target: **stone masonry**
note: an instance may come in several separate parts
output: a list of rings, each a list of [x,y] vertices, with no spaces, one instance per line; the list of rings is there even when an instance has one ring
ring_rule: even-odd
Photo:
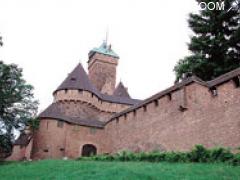
[[[116,79],[116,69],[119,57],[110,47],[103,43],[99,48],[95,48],[90,51],[89,56],[88,66],[89,74],[86,73],[81,64],[77,66],[54,92],[54,102],[44,111],[39,115],[40,121],[40,127],[33,137],[33,146],[31,154],[33,159],[59,158],[67,157],[75,158],[92,154],[110,154],[125,150],[135,151],[133,152],[158,150],[167,151],[183,151],[191,149],[195,144],[202,144],[207,147],[223,146],[231,148],[233,150],[240,146],[240,83],[239,79],[240,75],[240,68],[214,79],[213,81],[205,82],[198,78],[193,76],[178,83],[169,88],[154,95],[147,99],[142,101],[131,98],[122,82],[115,87]]]

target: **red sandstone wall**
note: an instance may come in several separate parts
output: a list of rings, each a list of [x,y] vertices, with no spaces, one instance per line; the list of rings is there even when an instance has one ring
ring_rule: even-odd
[[[64,123],[63,128],[57,127],[57,120],[51,119],[41,119],[39,131],[36,134],[34,140],[33,155],[33,159],[44,159],[61,158],[65,157],[74,158],[80,157],[81,155],[82,146],[86,144],[91,144],[97,147],[97,154],[108,153],[109,151],[109,145],[111,144],[107,138],[104,130],[81,126],[68,124],[69,123]],[[46,127],[48,122],[48,128]],[[47,148],[48,152],[45,152]],[[65,149],[62,152],[61,149]]]
[[[16,161],[23,160],[25,156],[25,151],[26,147],[20,147],[20,145],[15,145],[12,152],[11,156],[6,159],[8,161]]]
[[[167,95],[158,100],[160,105],[156,106],[154,102],[147,105],[145,112],[143,108],[136,110],[136,115],[132,112],[126,115],[127,117],[122,116],[117,121],[116,119],[106,126],[106,132],[113,142],[111,152],[117,152],[122,150],[143,151],[147,151],[159,149],[162,150],[177,150],[179,151],[188,150],[197,144],[202,144],[207,147],[222,146],[235,148],[240,146],[240,88],[235,88],[233,82],[229,81],[228,83],[218,86],[218,96],[213,97],[209,89],[195,83],[188,85],[185,90],[185,98],[183,89],[173,92],[171,101]],[[188,109],[185,111],[179,111],[179,105],[185,105]]]
[[[72,125],[65,123],[63,128],[57,127],[57,121],[52,119],[47,119],[41,120],[40,129],[37,133],[34,139],[33,157],[36,159],[49,158],[60,158],[66,156],[72,158],[78,158],[81,154],[83,144],[92,144],[96,146],[98,154],[109,153],[115,153],[122,150],[141,151],[147,151],[159,149],[162,150],[173,150],[182,151],[191,149],[195,144],[202,144],[207,147],[221,146],[235,148],[240,146],[240,98],[238,98],[240,94],[240,88],[235,88],[233,82],[230,81],[217,87],[218,91],[218,96],[213,97],[208,88],[195,83],[189,85],[172,93],[170,98],[166,95],[158,100],[158,105],[154,102],[150,103],[144,108],[137,109],[135,114],[131,112],[107,124],[106,128],[94,130],[88,127]],[[185,111],[179,109],[180,106],[187,108]],[[44,149],[48,149],[48,152],[44,152]],[[60,151],[61,147],[65,151]]]
[[[97,149],[97,154],[100,154],[109,153],[110,149],[109,148],[112,144],[106,135],[104,129],[99,129],[87,127],[80,126],[74,125],[69,125],[68,128],[66,139],[66,155],[71,158],[76,158],[81,156],[82,151],[82,147],[86,144],[90,144],[94,145]]]
[[[61,148],[65,149],[65,145],[66,141],[65,140],[67,123],[64,123],[63,128],[57,127],[57,120],[45,119],[40,121],[40,124],[39,129],[35,134],[34,138],[34,142],[32,156],[33,159],[41,159],[56,158],[60,158],[64,156],[64,151],[61,151]]]

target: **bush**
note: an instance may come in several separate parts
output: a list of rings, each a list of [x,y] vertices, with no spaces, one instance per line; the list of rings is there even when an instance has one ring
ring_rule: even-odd
[[[201,145],[197,145],[189,152],[161,152],[157,151],[151,152],[145,152],[135,153],[128,151],[123,151],[118,153],[114,155],[100,155],[89,157],[81,157],[77,160],[85,160],[106,161],[137,161],[158,162],[199,162],[203,163],[210,162],[212,163],[227,162],[232,165],[239,166],[240,164],[240,153],[236,154],[231,153],[229,149],[221,148],[222,147],[211,149],[207,149],[203,146]]]

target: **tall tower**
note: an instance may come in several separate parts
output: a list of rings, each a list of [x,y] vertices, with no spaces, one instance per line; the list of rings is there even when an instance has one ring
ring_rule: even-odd
[[[96,87],[98,90],[105,94],[112,95],[115,88],[116,78],[116,68],[118,64],[118,62],[119,56],[111,49],[111,45],[107,45],[107,43],[103,42],[101,46],[97,48],[92,49],[89,53],[88,68],[89,73],[89,77],[91,81]]]

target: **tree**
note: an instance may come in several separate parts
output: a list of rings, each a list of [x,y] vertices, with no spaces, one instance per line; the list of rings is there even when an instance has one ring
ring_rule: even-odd
[[[17,65],[12,64],[8,65],[0,61],[0,152],[5,153],[3,154],[10,155],[7,152],[11,151],[12,144],[11,144],[14,139],[14,135],[13,130],[15,129],[19,130],[23,130],[26,124],[28,124],[36,115],[38,102],[34,100],[33,92],[33,87],[25,82],[22,76],[22,69],[18,68]]]
[[[180,60],[174,68],[176,75],[176,79],[178,82],[182,78],[184,74],[188,74],[195,75],[206,81],[213,79],[219,76],[236,68],[240,67],[240,8],[236,8],[236,0],[223,0],[225,6],[224,10],[210,10],[207,8],[201,11],[197,14],[190,14],[190,17],[188,21],[190,27],[194,33],[188,46],[188,47],[192,54]],[[216,0],[201,0],[201,2],[209,3],[210,2],[218,3],[222,1]],[[238,0],[239,2],[238,6],[240,6],[240,0]],[[200,0],[196,1],[200,4]],[[235,5],[230,11],[229,9]]]
[[[2,37],[0,35],[0,46],[3,46]]]

